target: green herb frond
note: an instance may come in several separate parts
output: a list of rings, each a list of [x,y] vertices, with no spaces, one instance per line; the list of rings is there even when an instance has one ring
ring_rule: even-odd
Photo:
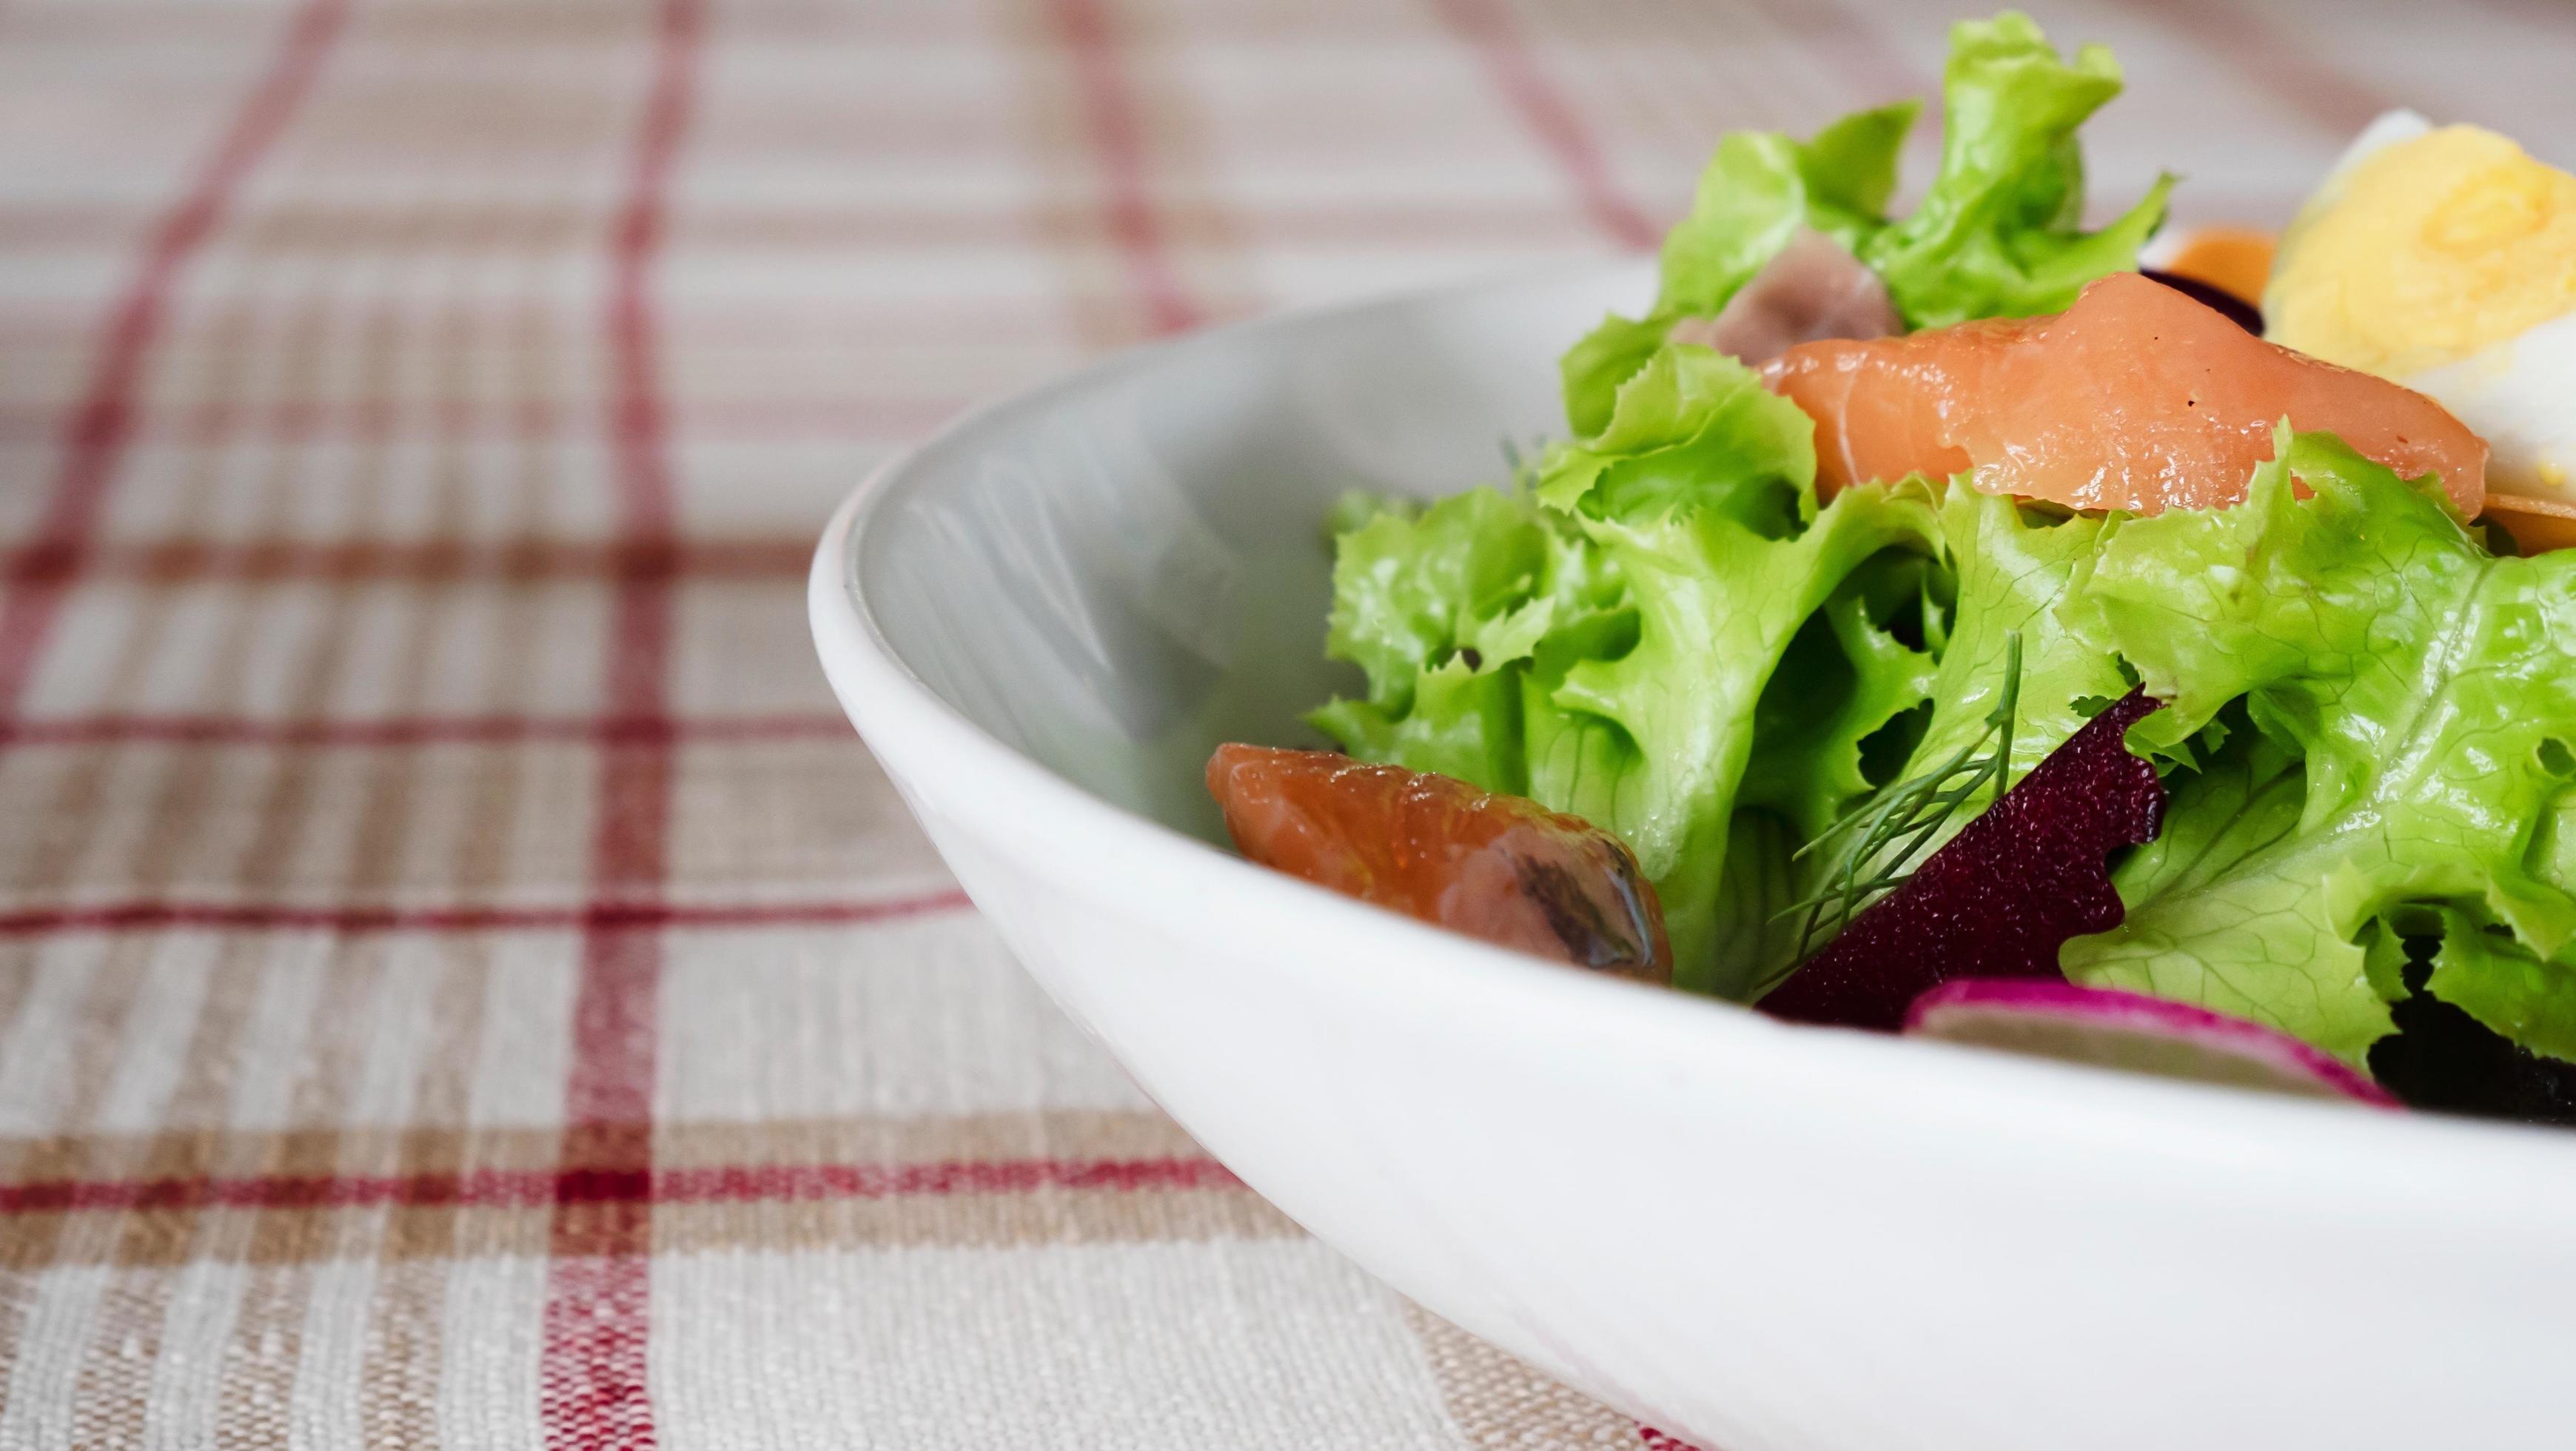
[[[1780,911],[1779,918],[1806,913],[1794,961],[1804,961],[1818,945],[1845,929],[1856,914],[1912,876],[1918,855],[1955,815],[1986,791],[1999,801],[2008,787],[2022,664],[2021,638],[2017,632],[2007,635],[2003,687],[1980,735],[1931,771],[1893,784],[1825,829],[1794,855],[1801,860],[1839,843],[1815,893]]]

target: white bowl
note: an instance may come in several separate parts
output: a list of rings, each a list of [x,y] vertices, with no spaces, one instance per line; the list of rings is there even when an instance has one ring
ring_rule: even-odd
[[[816,555],[809,605],[823,663],[846,708],[971,894],[1029,968],[1207,1148],[1290,1215],[1410,1297],[1598,1397],[1713,1450],[2569,1447],[2576,1435],[2564,1388],[2576,1355],[2576,1136],[2261,1097],[1857,1033],[1784,1027],[1745,1011],[1515,957],[1249,866],[1223,851],[1199,771],[1220,740],[1300,741],[1295,715],[1345,679],[1320,656],[1329,564],[1319,520],[1346,487],[1438,494],[1502,474],[1498,442],[1555,428],[1555,355],[1607,308],[1640,302],[1647,274],[1622,266],[1264,320],[1124,356],[966,419],[875,477],[837,514]]]

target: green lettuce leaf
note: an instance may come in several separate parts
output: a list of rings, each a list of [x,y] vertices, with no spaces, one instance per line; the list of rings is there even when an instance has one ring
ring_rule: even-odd
[[[1673,322],[1683,317],[1713,315],[1791,240],[1802,225],[1827,234],[1851,250],[1883,222],[1882,210],[1896,183],[1898,159],[1919,105],[1911,100],[1846,116],[1806,143],[1774,132],[1738,132],[1723,137],[1699,180],[1692,211],[1669,231],[1662,249],[1659,300],[1644,320],[1611,316],[1570,350],[1560,364],[1570,425],[1578,436],[1596,433],[1609,422],[1617,389],[1653,356]]]
[[[1614,725],[1629,747],[1607,760],[1611,778],[1588,794],[1609,804],[1590,818],[1625,838],[1662,893],[1681,984],[1723,990],[1731,986],[1712,959],[1717,896],[1736,793],[1754,742],[1756,705],[1791,638],[1850,572],[1883,549],[1933,547],[1931,512],[1921,489],[1847,489],[1806,529],[1787,539],[1766,538],[1719,510],[1671,514],[1648,524],[1587,520],[1587,527],[1624,570],[1639,617],[1638,645],[1618,659],[1577,662],[1550,696],[1551,706]],[[1532,783],[1546,801],[1550,762],[1532,760]]]
[[[2136,251],[2162,221],[2171,178],[2162,178],[2121,218],[2098,232],[2083,232],[2084,176],[2075,130],[2122,87],[2119,69],[2100,46],[2082,47],[2071,64],[2059,57],[2028,17],[2009,12],[1955,26],[1943,90],[1945,133],[1940,171],[1914,214],[1892,224],[1886,215],[1904,145],[1920,106],[1910,99],[1847,116],[1805,142],[1774,132],[1734,132],[1721,139],[1699,181],[1692,209],[1668,234],[1661,253],[1659,297],[1645,318],[1610,317],[1566,354],[1560,364],[1567,418],[1576,435],[1593,435],[1609,422],[1618,386],[1645,364],[1677,319],[1715,314],[1805,227],[1831,237],[1879,273],[1908,324],[1927,328],[1975,317],[2061,311],[2088,280],[2136,265]]]
[[[2061,59],[2036,24],[2017,12],[1955,24],[1944,79],[1945,128],[1941,171],[1912,215],[1865,238],[1857,254],[1881,276],[1899,310],[1914,328],[1944,326],[1976,317],[2028,315],[2062,310],[2094,277],[2135,267],[2137,251],[2162,221],[2172,178],[2165,175],[2121,218],[2096,233],[2080,230],[2085,186],[2076,129],[2122,88],[2121,70],[2104,47],[2083,45],[2071,64]]]
[[[1366,701],[1335,699],[1307,714],[1307,723],[1335,740],[1351,755],[1364,760],[1400,762],[1415,770],[1435,772],[1477,784],[1488,790],[1527,795],[1517,679],[1505,671],[1479,672],[1456,660],[1418,673],[1407,708],[1399,713]]]
[[[1750,1001],[1785,976],[1797,959],[1804,915],[1792,909],[1813,890],[1814,866],[1794,854],[1801,840],[1778,814],[1760,809],[1739,810],[1730,826],[1712,914],[1714,929],[1711,959],[1721,967],[1715,979],[1727,997]],[[1748,769],[1747,782],[1757,779],[1758,765]]]
[[[1675,316],[1653,315],[1645,319],[1632,319],[1612,314],[1561,356],[1559,365],[1562,393],[1570,427],[1578,436],[1597,433],[1610,422],[1618,387],[1636,373],[1660,348]]]
[[[1901,636],[1898,626],[1920,603],[1928,556],[1883,555],[1858,568],[1793,637],[1757,706],[1754,741],[1737,807],[1769,809],[1792,827],[1796,843],[1812,839],[1887,779],[1913,741],[1886,735],[1892,724],[1932,699],[1937,670],[1934,652]]]
[[[1873,559],[1924,560],[1940,550],[1937,518],[1924,485],[1854,487],[1820,510],[1815,497],[1812,427],[1795,405],[1764,390],[1749,368],[1702,347],[1665,346],[1618,391],[1613,415],[1595,437],[1551,451],[1525,495],[1473,490],[1418,513],[1357,511],[1338,540],[1330,653],[1360,665],[1370,681],[1366,699],[1332,701],[1309,719],[1356,755],[1451,774],[1585,817],[1626,839],[1662,894],[1682,986],[1740,992],[1776,960],[1774,915],[1788,900],[1789,853],[1804,835],[1870,785],[1861,760],[1863,741],[1923,699],[1933,671],[1927,652],[1896,639],[1890,624],[1924,593],[1922,574]],[[1758,746],[1766,762],[1764,783],[1743,811],[1737,798]],[[1740,835],[1763,855],[1729,874],[1728,847]],[[1801,634],[1805,640],[1767,713],[1761,703]],[[1789,730],[1783,716],[1791,699],[1811,713]]]
[[[1784,247],[1802,224],[1824,233],[1852,250],[1884,224],[1883,210],[1896,185],[1902,148],[1920,107],[1908,100],[1844,117],[1803,143],[1776,132],[1738,132],[1723,136],[1699,181],[1692,211],[1669,232],[1661,252],[1662,287],[1656,311],[1673,316],[1714,313]]]
[[[1693,512],[1721,511],[1765,535],[1782,535],[1816,514],[1814,424],[1797,406],[1762,388],[1754,374],[1738,361],[1701,346],[1675,345],[1662,348],[1617,392],[1614,413],[1597,434],[1556,447],[1547,457],[1534,491],[1540,502],[1562,513],[1591,519],[1654,520],[1686,506]]]
[[[2090,573],[2097,550],[2120,521],[2100,516],[2054,515],[1972,489],[1963,479],[1949,486],[1941,506],[1941,529],[1955,584],[1954,616],[1930,696],[1935,708],[1922,738],[1898,775],[1912,777],[1979,738],[2004,684],[2008,638],[2020,635],[2023,659],[2010,774],[2016,781],[2078,730],[2096,706],[2125,694],[2131,688],[2110,648],[2077,634],[2060,616]]]
[[[2175,751],[2233,706],[2246,720],[2175,793],[2164,838],[2123,865],[2118,878],[2129,917],[2116,931],[2069,943],[2061,960],[2074,980],[2151,992],[2266,1021],[2355,1061],[2387,1030],[2391,972],[2372,956],[2385,920],[2434,920],[2443,938],[2427,988],[2525,1046],[2564,1056],[2576,1047],[2576,897],[2543,852],[2568,786],[2576,724],[2576,553],[2497,559],[2461,525],[2430,480],[2410,484],[2323,434],[2286,435],[2240,507],[2128,521],[2099,550],[2080,604],[2063,612],[2127,659],[2167,708],[2134,729],[2132,745]]]
[[[1491,789],[1527,794],[1520,718],[1522,673],[1541,643],[1553,636],[1600,639],[1602,649],[1617,645],[1623,590],[1605,555],[1558,515],[1540,508],[1526,495],[1479,487],[1420,508],[1366,499],[1347,500],[1337,512],[1336,558],[1327,654],[1360,666],[1369,686],[1362,700],[1337,699],[1309,714],[1308,721],[1355,755],[1453,775]]]
[[[1928,493],[1920,484],[1847,489],[1822,511],[1815,506],[1812,427],[1796,406],[1764,390],[1749,368],[1703,347],[1668,346],[1619,392],[1614,417],[1596,438],[1558,448],[1543,465],[1536,494],[1566,513],[1617,568],[1637,617],[1636,642],[1622,654],[1572,660],[1528,706],[1531,791],[1544,803],[1581,814],[1623,836],[1661,891],[1681,985],[1740,994],[1759,964],[1718,960],[1717,941],[1743,924],[1720,924],[1719,905],[1730,896],[1725,864],[1741,784],[1759,732],[1759,702],[1793,640],[1863,564],[1885,551],[1929,555],[1940,543]],[[1872,704],[1894,714],[1920,697],[1871,679]],[[1874,654],[1863,640],[1857,656],[1876,674],[1909,666]]]
[[[2109,647],[2077,634],[2061,617],[2068,602],[2078,596],[2101,543],[2119,526],[2117,518],[2054,514],[1976,491],[1962,478],[1947,485],[1939,507],[1945,580],[1953,594],[1934,668],[1923,698],[1930,703],[1926,721],[1899,765],[1870,784],[1930,774],[1982,739],[2006,682],[2010,641],[2020,639],[2021,662],[2008,782],[2025,774],[2078,730],[2094,710],[2126,693],[2131,685]],[[1935,851],[1991,804],[1993,796],[1979,793],[1921,838],[1904,860],[1874,859],[1876,869],[1908,867]]]

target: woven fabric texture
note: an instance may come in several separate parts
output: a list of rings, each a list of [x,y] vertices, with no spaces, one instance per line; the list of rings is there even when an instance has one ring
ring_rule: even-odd
[[[1672,1445],[1400,1301],[1237,1184],[1045,1003],[972,912],[824,691],[803,630],[801,572],[824,513],[873,464],[961,408],[1116,346],[1286,305],[1652,245],[1723,128],[1793,127],[1938,83],[1940,20],[1899,0],[0,0],[0,1448],[1567,1447]],[[2576,17],[2541,0],[2268,6],[2080,0],[2043,15],[2059,38],[2111,41],[2133,88],[2093,129],[2096,194],[2129,198],[2163,166],[2186,173],[2184,216],[2276,224],[2353,129],[2393,103],[2504,125],[2540,145],[2576,135]]]

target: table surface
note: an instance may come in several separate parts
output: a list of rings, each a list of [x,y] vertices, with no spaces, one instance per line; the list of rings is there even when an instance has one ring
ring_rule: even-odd
[[[970,402],[1150,336],[1295,303],[1649,245],[1725,127],[1811,127],[1849,107],[1934,86],[1942,31],[1921,6],[1797,0],[1368,0],[0,0],[0,1362],[0,1447],[1558,1446],[1667,1444],[1395,1298],[1232,1181],[1046,1004],[966,904],[826,695],[804,638],[800,575],[821,517],[868,466]],[[2133,87],[2092,129],[2096,197],[2124,203],[2162,166],[2186,173],[2185,218],[2277,223],[2350,132],[2388,104],[2495,123],[2576,161],[2576,15],[2540,0],[2242,7],[2093,1],[2045,8],[2056,38],[2111,41]]]

